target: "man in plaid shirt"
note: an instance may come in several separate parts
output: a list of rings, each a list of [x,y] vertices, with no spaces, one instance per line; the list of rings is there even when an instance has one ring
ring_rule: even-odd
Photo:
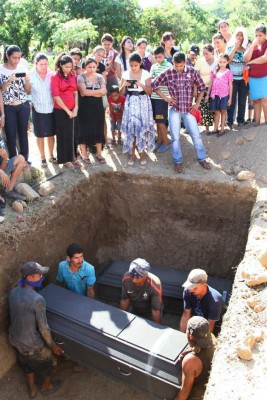
[[[191,136],[196,153],[198,161],[203,168],[207,169],[211,169],[211,165],[206,160],[206,152],[199,130],[196,119],[190,112],[194,112],[198,109],[205,90],[205,84],[197,71],[192,67],[186,65],[184,53],[176,53],[173,57],[174,66],[164,71],[153,81],[151,86],[154,91],[169,104],[169,121],[172,140],[172,154],[176,172],[181,173],[183,160],[180,142],[180,136],[181,120],[183,120],[185,127]],[[194,105],[192,105],[194,87],[195,83],[197,85],[199,94]],[[166,96],[158,89],[160,85],[165,85],[168,89],[170,96]]]

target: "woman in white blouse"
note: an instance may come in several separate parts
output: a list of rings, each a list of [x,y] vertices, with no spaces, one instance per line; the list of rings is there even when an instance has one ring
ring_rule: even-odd
[[[132,38],[128,36],[124,36],[121,42],[121,52],[117,56],[115,59],[115,70],[117,75],[120,80],[122,76],[122,73],[130,69],[129,62],[129,58],[132,52],[134,47],[134,43]]]

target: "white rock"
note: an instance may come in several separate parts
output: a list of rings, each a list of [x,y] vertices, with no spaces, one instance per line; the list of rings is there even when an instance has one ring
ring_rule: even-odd
[[[256,134],[254,133],[249,133],[245,135],[244,138],[246,141],[251,141],[255,139],[256,138]]]
[[[48,181],[49,182],[45,182],[40,185],[40,188],[38,192],[41,196],[47,196],[54,192],[55,188],[55,186],[52,182]]]
[[[229,151],[224,151],[226,152],[222,152],[221,155],[224,160],[226,160],[230,158],[231,156],[231,152]]]
[[[254,178],[255,177],[255,173],[252,172],[247,170],[242,170],[244,171],[240,171],[236,177],[237,180],[241,181],[246,180],[250,180]]]
[[[238,145],[243,145],[245,143],[245,139],[243,137],[239,137],[235,140],[235,144]]]
[[[0,217],[0,223],[2,223],[5,219],[5,217],[1,216]]]

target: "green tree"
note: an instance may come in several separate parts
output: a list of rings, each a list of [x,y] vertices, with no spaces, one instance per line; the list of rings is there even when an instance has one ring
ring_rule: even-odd
[[[57,28],[52,37],[54,44],[55,44],[62,48],[66,48],[66,46],[69,51],[73,47],[78,47],[85,50],[86,54],[88,53],[89,44],[91,40],[97,37],[96,27],[91,23],[91,19],[83,19],[74,19],[64,23],[59,24]]]

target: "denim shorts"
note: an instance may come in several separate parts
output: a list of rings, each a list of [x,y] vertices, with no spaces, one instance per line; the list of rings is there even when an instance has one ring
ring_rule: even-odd
[[[16,166],[15,167],[14,162],[16,158],[16,156],[12,158],[7,161],[7,163],[5,171],[4,171],[8,176],[15,170]]]
[[[114,131],[116,130],[119,131],[121,130],[121,124],[118,120],[114,120],[114,124],[112,125],[111,126],[111,130]]]
[[[156,123],[163,123],[166,125],[168,125],[168,103],[162,99],[151,99],[152,106],[153,112],[153,117]]]

